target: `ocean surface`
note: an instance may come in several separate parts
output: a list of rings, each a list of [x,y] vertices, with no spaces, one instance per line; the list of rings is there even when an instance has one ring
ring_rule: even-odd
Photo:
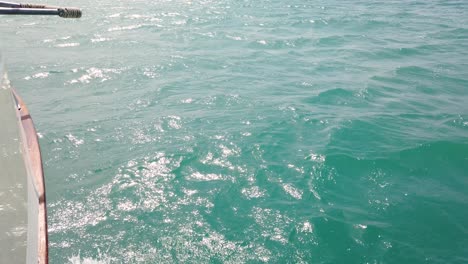
[[[79,6],[85,14],[78,20],[55,17],[24,17],[0,16],[0,45],[11,83],[27,102],[37,128],[42,150],[47,192],[50,256],[52,263],[468,263],[468,0],[391,1],[219,0],[109,1],[43,1],[49,5]]]

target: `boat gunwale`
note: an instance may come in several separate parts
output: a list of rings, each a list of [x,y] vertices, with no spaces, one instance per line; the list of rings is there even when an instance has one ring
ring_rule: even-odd
[[[32,118],[26,105],[22,99],[12,87],[11,91],[16,102],[17,112],[21,134],[23,139],[23,153],[26,166],[30,168],[30,173],[33,175],[28,175],[28,177],[32,177],[34,188],[37,196],[38,208],[38,236],[37,263],[42,264],[48,264],[48,242],[47,219],[46,197],[45,190],[45,182],[42,163],[42,158],[37,133]]]

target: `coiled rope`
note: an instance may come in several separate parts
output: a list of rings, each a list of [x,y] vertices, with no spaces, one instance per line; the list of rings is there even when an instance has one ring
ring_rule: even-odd
[[[60,17],[67,18],[79,18],[83,15],[82,14],[81,10],[72,8],[59,8],[58,10],[58,14]]]

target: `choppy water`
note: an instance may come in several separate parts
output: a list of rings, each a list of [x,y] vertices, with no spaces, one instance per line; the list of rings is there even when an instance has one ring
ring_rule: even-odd
[[[12,83],[28,103],[39,132],[45,167],[48,201],[51,263],[83,262],[148,263],[468,263],[468,1],[345,1],[253,0],[91,1],[79,0],[47,3],[82,7],[85,13],[79,21],[42,17],[0,17],[0,43]]]

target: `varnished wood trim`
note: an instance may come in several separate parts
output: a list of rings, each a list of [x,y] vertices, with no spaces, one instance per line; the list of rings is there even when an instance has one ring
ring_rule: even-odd
[[[38,264],[48,264],[48,242],[47,219],[46,197],[45,192],[45,182],[44,178],[40,148],[36,131],[27,107],[18,94],[12,89],[15,98],[19,106],[18,109],[19,119],[21,120],[21,124],[20,128],[23,138],[26,162],[29,162],[33,179],[33,181],[38,197],[38,201],[39,206],[38,215]]]
[[[31,119],[31,117],[28,113],[28,115],[21,116],[21,120]],[[19,110],[21,111],[21,107]]]

